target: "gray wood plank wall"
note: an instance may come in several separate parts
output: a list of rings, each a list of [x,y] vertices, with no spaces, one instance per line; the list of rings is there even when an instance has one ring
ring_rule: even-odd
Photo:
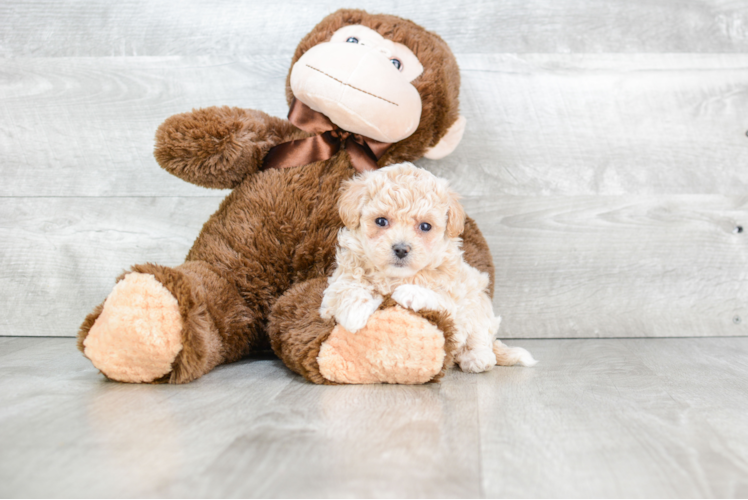
[[[469,124],[464,140],[452,157],[418,163],[453,182],[489,240],[497,266],[496,309],[504,318],[503,337],[599,337],[747,335],[748,314],[748,4],[742,0],[676,1],[507,0],[461,2],[358,2],[362,8],[405,16],[442,35],[457,55],[463,78],[461,105]],[[281,117],[286,114],[283,87],[292,52],[301,37],[326,14],[345,5],[342,1],[310,2],[297,0],[268,5],[252,1],[36,1],[0,3],[0,335],[73,336],[84,315],[107,295],[117,274],[133,263],[149,261],[179,264],[203,224],[226,193],[194,187],[161,171],[152,157],[153,135],[158,124],[172,114],[198,107],[224,104],[260,109]]]

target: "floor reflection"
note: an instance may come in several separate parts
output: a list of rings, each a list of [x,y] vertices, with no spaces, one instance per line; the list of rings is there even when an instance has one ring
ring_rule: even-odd
[[[112,494],[123,490],[130,497],[137,491],[153,493],[167,486],[175,480],[182,461],[182,452],[180,444],[180,426],[169,403],[169,387],[156,385],[133,385],[110,382],[104,382],[91,392],[87,404],[87,417],[95,438],[95,446],[99,447],[99,455],[110,463],[98,465],[98,469],[108,475],[106,479],[112,487]]]

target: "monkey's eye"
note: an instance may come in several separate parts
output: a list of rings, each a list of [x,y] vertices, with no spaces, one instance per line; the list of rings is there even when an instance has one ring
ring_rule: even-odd
[[[430,231],[432,227],[429,223],[421,223],[419,227],[421,231],[426,232]]]
[[[397,70],[401,70],[402,68],[402,64],[400,60],[395,58],[394,58],[390,60]]]
[[[359,43],[359,40],[357,38],[353,37],[349,37],[346,41],[348,43]]]
[[[376,219],[375,218],[375,222],[378,226],[383,227],[387,227],[389,223],[387,219],[382,217],[380,217]]]

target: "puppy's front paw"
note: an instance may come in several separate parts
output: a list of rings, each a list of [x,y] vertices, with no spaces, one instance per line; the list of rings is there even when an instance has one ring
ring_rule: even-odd
[[[438,293],[418,285],[412,285],[406,284],[398,287],[392,295],[392,299],[402,306],[417,311],[423,309],[440,310],[440,299]]]
[[[365,326],[370,316],[378,309],[382,302],[382,298],[375,298],[370,298],[358,300],[344,311],[339,311],[335,316],[336,322],[351,333],[355,333]]]
[[[496,363],[496,357],[493,351],[488,349],[482,349],[478,350],[468,350],[458,356],[458,363],[463,372],[478,373],[483,372],[491,369]]]

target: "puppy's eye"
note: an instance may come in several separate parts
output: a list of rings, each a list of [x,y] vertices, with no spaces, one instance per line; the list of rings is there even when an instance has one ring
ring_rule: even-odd
[[[397,70],[401,70],[402,68],[402,63],[399,59],[395,58],[394,58],[390,60]]]
[[[348,43],[357,43],[360,41],[356,38],[354,37],[350,37],[345,41]]]
[[[429,223],[421,223],[419,227],[421,231],[426,232],[430,231],[432,227]]]
[[[389,223],[387,219],[382,217],[375,219],[375,222],[378,226],[383,227],[387,227]]]

